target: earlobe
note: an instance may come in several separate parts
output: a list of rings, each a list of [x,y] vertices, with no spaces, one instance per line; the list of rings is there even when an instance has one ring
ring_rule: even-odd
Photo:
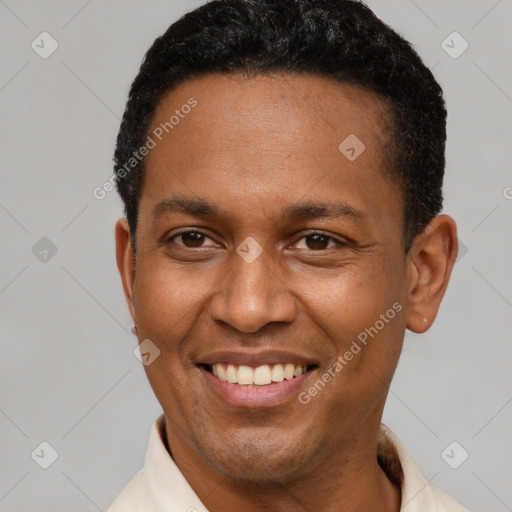
[[[117,221],[115,228],[116,254],[116,259],[118,268],[122,282],[125,296],[132,319],[134,319],[133,291],[135,276],[135,258],[132,250],[130,236],[130,229],[126,219],[122,218]]]
[[[457,253],[457,233],[455,221],[447,215],[441,215],[434,218],[425,229],[414,241],[408,255],[408,275],[409,285],[407,321],[407,329],[417,333],[422,333],[429,329],[436,317],[442,299],[446,290]]]

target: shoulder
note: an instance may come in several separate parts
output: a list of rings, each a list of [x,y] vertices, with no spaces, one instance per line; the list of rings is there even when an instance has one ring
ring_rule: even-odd
[[[431,485],[431,492],[433,501],[437,508],[435,509],[439,512],[470,512],[468,509],[464,507],[452,497],[448,494],[442,490],[435,486]]]
[[[149,490],[145,473],[143,469],[142,469],[131,479],[107,510],[106,512],[139,512],[142,510],[150,512],[156,512],[157,510],[156,506],[151,503],[152,499]]]

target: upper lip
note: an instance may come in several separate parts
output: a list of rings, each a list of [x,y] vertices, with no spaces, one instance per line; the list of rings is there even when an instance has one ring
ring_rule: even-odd
[[[284,364],[291,363],[297,365],[301,364],[306,365],[319,365],[318,360],[314,357],[290,352],[273,350],[271,351],[224,350],[222,351],[214,351],[203,354],[198,359],[198,364],[233,363],[239,365],[251,366],[256,367],[267,364]]]

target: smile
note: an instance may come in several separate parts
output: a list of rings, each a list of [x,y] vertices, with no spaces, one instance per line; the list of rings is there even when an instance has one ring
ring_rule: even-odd
[[[227,382],[231,384],[237,384],[243,386],[265,386],[296,378],[306,373],[308,369],[307,365],[289,363],[285,364],[266,364],[255,367],[225,363],[226,364],[216,363],[217,364],[207,365],[206,369],[223,382]]]
[[[208,388],[224,402],[236,407],[251,408],[265,408],[280,405],[287,401],[294,402],[298,394],[304,385],[306,379],[319,367],[315,364],[274,363],[270,362],[252,366],[231,362],[225,363],[199,364],[198,367]]]

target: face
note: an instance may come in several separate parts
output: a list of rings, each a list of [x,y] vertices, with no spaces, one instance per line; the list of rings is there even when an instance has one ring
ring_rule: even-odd
[[[125,288],[140,341],[148,339],[160,349],[160,355],[144,369],[164,411],[171,450],[184,450],[224,474],[237,478],[258,480],[291,478],[324,463],[334,454],[360,444],[367,433],[377,430],[390,381],[397,363],[406,326],[407,302],[411,287],[410,262],[403,249],[402,195],[387,173],[384,153],[386,108],[377,98],[359,88],[308,76],[269,76],[250,78],[221,75],[189,80],[167,94],[159,105],[149,132],[156,144],[148,153],[139,209],[136,262],[126,264],[124,276]],[[118,250],[131,258],[128,244],[118,241]],[[174,114],[172,128],[160,129]]]

